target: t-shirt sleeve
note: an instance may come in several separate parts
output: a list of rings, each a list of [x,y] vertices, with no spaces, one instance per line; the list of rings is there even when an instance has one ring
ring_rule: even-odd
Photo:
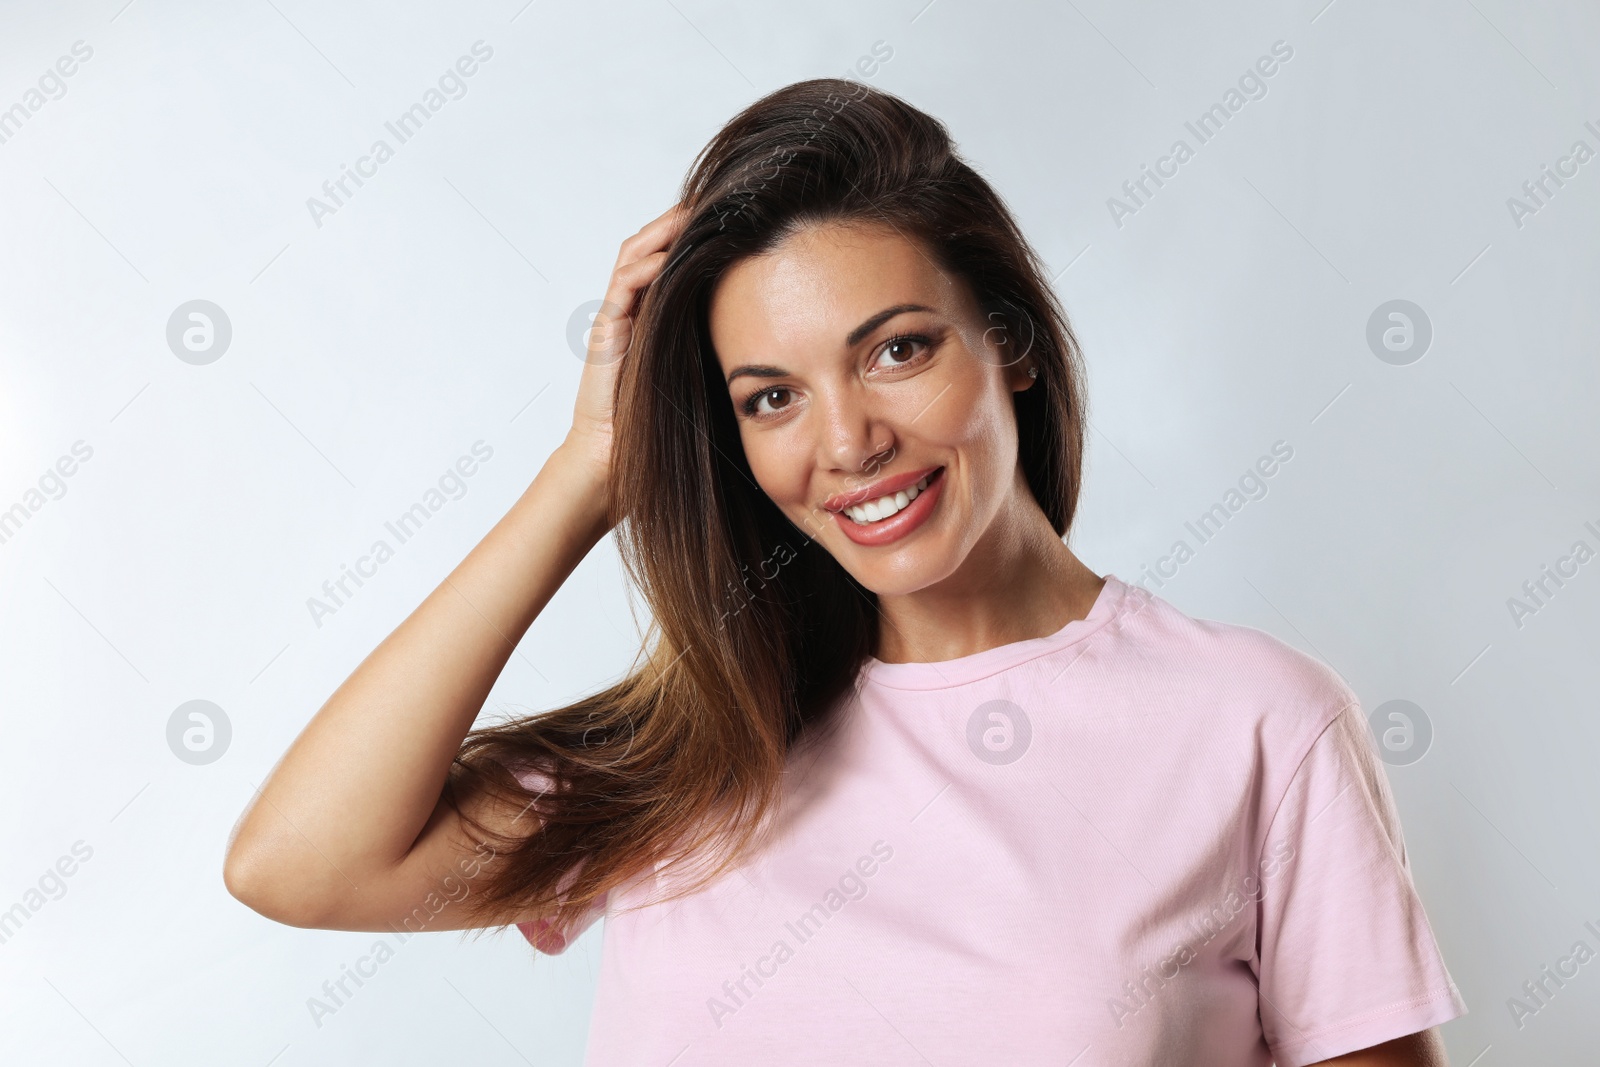
[[[1261,1026],[1278,1067],[1301,1067],[1417,1032],[1466,1014],[1467,1008],[1448,972],[1410,874],[1399,817],[1383,766],[1359,704],[1351,701],[1320,732],[1294,774],[1270,824],[1262,854],[1256,960]]]
[[[528,942],[540,952],[550,955],[559,955],[604,914],[608,895],[603,895],[595,901],[568,937],[553,928],[549,919],[541,919],[515,924]],[[549,775],[534,768],[523,766],[513,769],[513,773],[523,787],[540,794],[549,788],[551,779]],[[537,817],[537,801],[530,808],[530,813]],[[569,875],[565,882],[570,883],[573,875]]]

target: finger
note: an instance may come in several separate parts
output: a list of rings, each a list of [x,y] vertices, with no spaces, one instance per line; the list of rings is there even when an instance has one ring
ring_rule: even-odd
[[[653,227],[662,227],[671,228],[680,224],[687,219],[688,208],[685,202],[679,200],[641,229],[647,229]]]
[[[641,228],[637,233],[623,241],[617,261],[618,265],[636,260],[665,247],[683,226],[688,216],[687,207],[680,202]]]
[[[669,225],[675,222],[681,222],[687,215],[688,208],[686,202],[678,201],[670,206],[650,223],[645,224],[649,226],[664,223]]]
[[[613,273],[611,283],[606,292],[605,300],[621,308],[624,315],[630,313],[633,301],[639,290],[651,282],[660,273],[666,262],[667,253],[664,249],[618,267]]]

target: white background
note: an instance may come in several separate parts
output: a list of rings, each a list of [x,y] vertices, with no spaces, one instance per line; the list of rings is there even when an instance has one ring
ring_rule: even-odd
[[[535,961],[516,930],[466,943],[454,932],[417,936],[320,1026],[306,1005],[379,935],[287,929],[228,897],[220,875],[227,834],[263,776],[330,692],[505,512],[564,433],[581,367],[566,341],[573,312],[600,296],[620,241],[669,206],[693,155],[738,108],[798,78],[843,74],[877,46],[893,54],[864,77],[937,116],[1011,205],[1048,264],[1087,353],[1093,435],[1076,549],[1094,570],[1142,583],[1192,615],[1258,626],[1332,663],[1372,709],[1399,698],[1423,708],[1434,734],[1424,759],[1390,767],[1416,881],[1470,1014],[1443,1027],[1455,1065],[1575,1064],[1596,1039],[1600,962],[1589,963],[1519,1029],[1506,1002],[1600,925],[1595,716],[1600,560],[1586,563],[1518,624],[1507,602],[1581,540],[1600,551],[1595,421],[1600,159],[1591,160],[1519,224],[1507,202],[1581,141],[1600,151],[1600,10],[1591,4],[1461,0],[1269,4],[707,3],[314,4],[299,0],[5,4],[0,22],[0,108],[12,108],[80,40],[93,54],[0,145],[0,506],[27,512],[0,546],[1,910],[14,907],[78,841],[93,852],[0,946],[0,1062],[22,1064],[580,1063],[602,927],[560,957]],[[529,633],[492,695],[491,713],[554,708],[621,675],[639,638],[610,539],[587,559]],[[480,39],[494,51],[454,98],[319,227],[306,205],[404,111]],[[494,456],[334,614],[314,620],[307,604],[480,439]],[[1148,580],[1150,567],[1279,440],[1294,456],[1170,579]],[[1422,359],[1391,365],[1367,344],[1368,317],[1394,298],[1421,306],[1434,334]],[[214,363],[180,361],[165,338],[173,310],[201,298],[225,310],[233,340]],[[190,766],[167,746],[173,710],[198,698],[224,709],[233,738],[215,762]],[[1280,40],[1294,53],[1206,145],[1185,129]],[[1107,204],[1181,138],[1197,153],[1120,225]],[[55,497],[27,495],[79,440],[93,450]]]

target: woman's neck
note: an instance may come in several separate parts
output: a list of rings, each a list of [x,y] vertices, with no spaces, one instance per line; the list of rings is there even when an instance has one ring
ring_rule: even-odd
[[[1005,644],[1050,635],[1089,613],[1105,581],[1079,560],[1058,535],[1027,490],[1017,506],[997,517],[954,575],[909,595],[879,598],[880,621],[876,658],[884,662],[936,662],[961,657]]]

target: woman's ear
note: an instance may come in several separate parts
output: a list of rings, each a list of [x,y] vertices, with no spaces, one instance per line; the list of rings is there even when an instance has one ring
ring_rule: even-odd
[[[1023,360],[1014,366],[1007,369],[1012,392],[1019,392],[1025,391],[1031,387],[1037,379],[1039,372],[1037,364],[1031,360]]]
[[[1031,355],[1035,341],[1031,317],[1021,308],[1007,301],[1001,301],[999,307],[988,312],[989,326],[985,331],[983,341],[988,345],[991,358],[1000,366],[1012,391],[1021,392],[1030,388],[1040,372],[1037,359]]]

